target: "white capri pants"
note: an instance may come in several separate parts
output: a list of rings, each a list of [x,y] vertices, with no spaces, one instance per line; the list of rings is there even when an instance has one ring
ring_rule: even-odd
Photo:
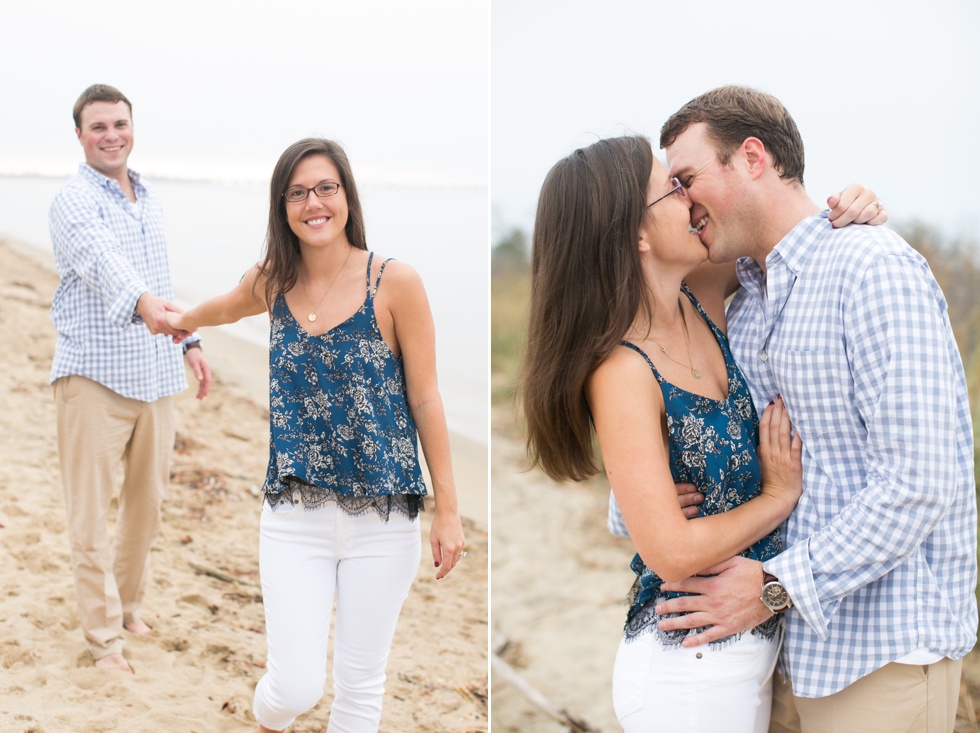
[[[349,516],[332,501],[308,512],[301,504],[280,506],[274,512],[264,503],[260,525],[260,568],[268,647],[266,672],[255,688],[253,710],[256,720],[268,729],[284,730],[300,715],[314,707],[324,692],[330,623],[335,597],[337,612],[333,667],[333,698],[327,733],[376,733],[380,723],[387,660],[400,610],[419,568],[421,545],[419,521],[392,512],[387,523],[372,510],[361,516]]]
[[[772,675],[779,652],[779,638],[768,640],[747,632],[738,640],[713,650],[706,645],[695,648],[663,647],[655,630],[627,642],[620,642],[613,673],[613,701],[617,716],[626,733],[719,733],[767,733],[772,705]]]

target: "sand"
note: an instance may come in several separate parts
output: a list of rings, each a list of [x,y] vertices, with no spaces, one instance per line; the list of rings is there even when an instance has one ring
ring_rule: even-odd
[[[6,733],[92,733],[110,731],[133,733],[252,732],[251,696],[265,663],[263,615],[258,579],[257,548],[260,487],[268,454],[266,349],[209,330],[202,335],[216,377],[211,396],[198,403],[191,388],[177,397],[178,433],[170,490],[163,507],[163,525],[152,551],[153,572],[141,616],[154,630],[146,637],[127,636],[126,654],[136,673],[131,676],[94,669],[78,623],[56,449],[54,407],[48,380],[55,338],[48,314],[57,279],[49,257],[21,244],[0,239],[0,323],[6,336],[0,364],[0,465],[4,466],[0,487],[0,729]],[[423,515],[423,562],[401,616],[390,661],[381,731],[487,732],[488,606],[487,449],[459,436],[452,436],[454,465],[469,555],[448,577],[436,583],[427,541],[431,511]],[[292,733],[322,732],[328,718],[331,692],[329,679],[323,700],[291,728]]]
[[[612,669],[627,610],[625,600],[634,576],[628,567],[634,553],[630,540],[612,535],[605,530],[608,487],[599,479],[579,484],[558,485],[537,471],[522,471],[525,461],[523,444],[514,432],[512,410],[496,406],[492,412],[491,521],[493,530],[491,648],[552,705],[595,731],[621,731],[611,704]],[[490,678],[494,733],[560,733],[569,730],[528,700],[527,695],[496,672]]]

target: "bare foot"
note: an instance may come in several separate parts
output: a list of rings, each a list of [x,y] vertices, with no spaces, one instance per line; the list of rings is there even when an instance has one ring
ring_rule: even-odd
[[[125,658],[120,653],[114,653],[101,658],[95,661],[95,666],[100,669],[111,671],[120,671],[133,675],[133,671]]]
[[[131,633],[138,635],[145,635],[150,633],[152,629],[138,617],[133,617],[133,619],[124,624],[124,628]]]

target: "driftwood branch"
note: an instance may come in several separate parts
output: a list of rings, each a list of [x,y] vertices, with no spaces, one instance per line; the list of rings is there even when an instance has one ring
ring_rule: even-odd
[[[601,733],[600,729],[592,727],[584,721],[572,717],[567,711],[559,709],[552,703],[538,690],[529,683],[512,667],[495,652],[492,655],[492,669],[509,684],[521,693],[533,704],[561,724],[567,727],[571,733]]]
[[[192,561],[189,563],[192,568],[201,573],[218,579],[226,582],[253,587],[260,587],[258,584],[212,567],[199,564]]]

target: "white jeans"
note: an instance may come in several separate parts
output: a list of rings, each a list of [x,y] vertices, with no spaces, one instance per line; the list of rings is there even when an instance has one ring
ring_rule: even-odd
[[[615,663],[613,677],[613,701],[617,716],[626,733],[682,732],[687,733],[766,733],[769,725],[772,697],[772,675],[779,649],[778,639],[768,640],[746,633],[737,641],[719,649],[678,647],[665,649],[654,632],[641,635],[628,643],[621,640]]]
[[[274,513],[264,503],[260,525],[260,566],[267,634],[267,671],[256,686],[253,709],[256,720],[269,729],[282,730],[292,724],[296,717],[314,707],[323,694],[331,614],[336,597],[337,613],[333,666],[333,694],[328,733],[376,733],[380,724],[386,664],[399,613],[419,567],[421,546],[419,522],[393,512],[387,524],[372,511],[360,516],[350,516],[332,502],[309,512],[300,505],[278,507]]]

